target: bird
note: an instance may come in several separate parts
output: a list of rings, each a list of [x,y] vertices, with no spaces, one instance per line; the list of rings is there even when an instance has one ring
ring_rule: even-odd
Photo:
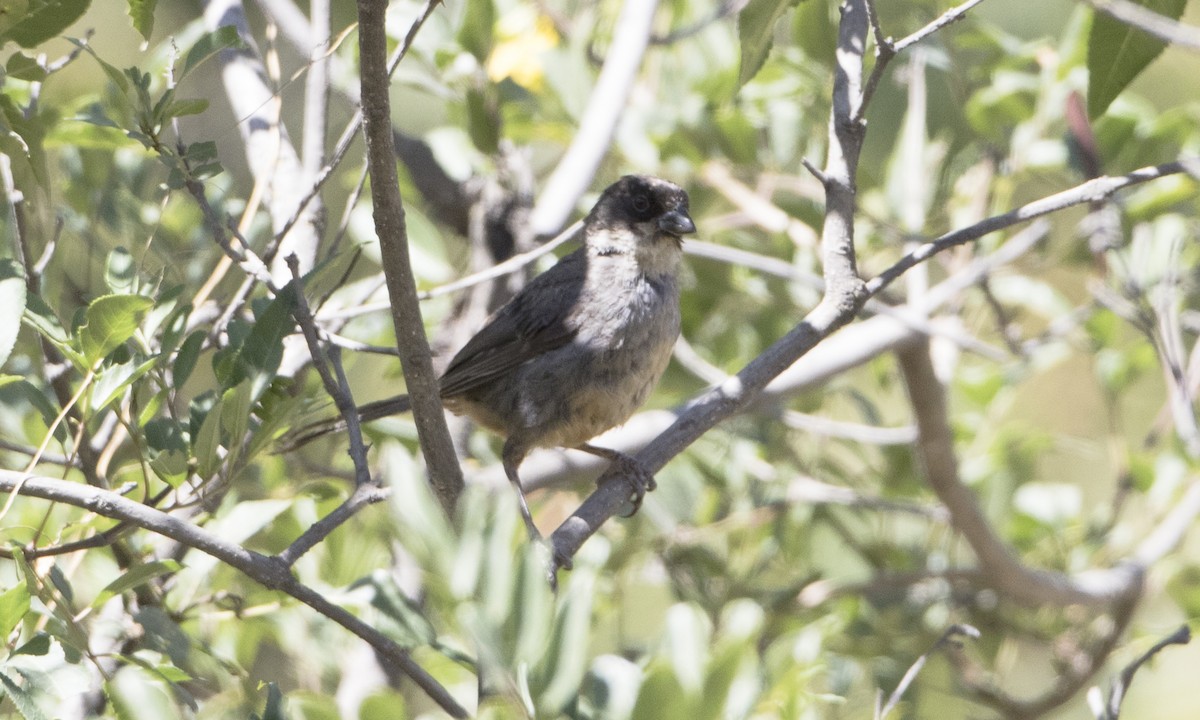
[[[439,393],[445,407],[504,437],[501,458],[504,471],[517,494],[520,512],[531,539],[541,539],[522,489],[518,468],[531,450],[541,447],[573,448],[607,459],[630,482],[635,513],[646,491],[655,489],[653,475],[631,455],[589,443],[594,437],[625,422],[647,399],[669,363],[681,326],[679,276],[682,264],[682,236],[696,232],[686,191],[672,182],[648,175],[626,175],[607,187],[582,222],[582,246],[533,279],[486,320],[483,326],[451,359],[439,381]],[[357,409],[363,422],[411,410],[407,395],[366,404]],[[334,419],[301,430],[288,445],[296,447],[345,425]]]

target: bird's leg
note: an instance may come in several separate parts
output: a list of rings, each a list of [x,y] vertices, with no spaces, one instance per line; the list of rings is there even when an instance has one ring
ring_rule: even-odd
[[[522,517],[532,541],[539,542],[543,540],[542,536],[535,524],[525,498],[518,473],[518,468],[526,453],[525,447],[506,441],[502,451],[502,464],[507,477],[516,492]]]
[[[586,443],[577,447],[577,449],[609,460],[614,468],[631,484],[633,495],[632,499],[633,509],[626,517],[630,517],[637,513],[643,501],[645,493],[656,489],[657,485],[653,475],[643,464],[634,457],[616,450],[600,447]]]

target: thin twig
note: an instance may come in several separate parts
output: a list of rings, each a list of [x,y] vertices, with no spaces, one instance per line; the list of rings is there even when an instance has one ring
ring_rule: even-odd
[[[390,489],[371,483],[356,484],[350,496],[331,512],[314,523],[285,549],[276,555],[276,559],[290,567],[302,556],[322,541],[364,507],[385,500],[390,494]]]
[[[322,349],[318,331],[304,295],[298,260],[293,254],[286,259],[293,275],[292,288],[295,295],[294,317],[299,325],[310,352],[312,363],[322,381],[327,394],[329,394],[347,425],[351,456],[355,469],[355,480],[357,485],[371,484],[371,476],[367,462],[365,445],[362,439],[358,410],[343,376],[334,378]],[[335,346],[333,355],[335,360],[337,351]]]
[[[1094,179],[1069,189],[1032,202],[1001,215],[991,217],[973,225],[950,232],[918,247],[895,264],[868,282],[866,288],[868,294],[875,295],[913,266],[948,248],[978,239],[992,232],[1073,206],[1107,199],[1120,190],[1170,175],[1184,173],[1198,161],[1193,159],[1146,167],[1118,176],[1106,176]]]
[[[1156,643],[1144,653],[1123,668],[1118,677],[1114,679],[1110,687],[1107,703],[1098,702],[1100,693],[1099,688],[1094,686],[1087,698],[1098,720],[1118,720],[1121,706],[1135,675],[1141,667],[1169,645],[1185,645],[1191,642],[1190,626],[1184,624],[1167,636]]]
[[[915,660],[882,707],[876,706],[875,720],[883,720],[888,716],[898,703],[927,661],[930,655],[946,646],[960,643],[959,639],[964,637],[976,640],[981,637],[980,631],[971,625],[965,624],[952,624],[929,649]]]
[[[894,43],[893,48],[898,53],[919,42],[949,25],[962,19],[968,11],[983,2],[983,0],[968,0],[963,3],[946,11],[942,15],[919,30]]]

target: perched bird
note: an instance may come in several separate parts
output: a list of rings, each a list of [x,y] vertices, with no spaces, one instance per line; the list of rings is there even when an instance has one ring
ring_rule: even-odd
[[[633,484],[635,509],[647,489],[653,489],[653,476],[633,458],[618,451],[589,444],[588,440],[626,421],[644,402],[665,370],[680,330],[678,275],[682,256],[682,235],[695,232],[686,192],[675,184],[650,176],[628,175],[608,187],[583,222],[583,246],[534,279],[488,319],[482,329],[454,356],[440,380],[440,394],[446,407],[505,437],[501,460],[507,477],[517,491],[521,513],[530,535],[539,538],[522,491],[518,468],[529,451],[538,447],[576,448],[619,464]],[[360,419],[368,421],[411,409],[406,395],[360,406]],[[338,427],[334,422],[299,433],[293,447]]]

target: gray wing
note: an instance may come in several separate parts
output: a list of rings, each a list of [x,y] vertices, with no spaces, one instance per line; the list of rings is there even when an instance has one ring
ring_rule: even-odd
[[[576,301],[582,291],[587,258],[582,249],[565,257],[549,270],[535,278],[505,305],[494,313],[484,326],[452,359],[440,382],[440,392],[443,397],[454,397],[486,385],[510,372],[525,362],[569,343],[577,333],[574,320]]]

